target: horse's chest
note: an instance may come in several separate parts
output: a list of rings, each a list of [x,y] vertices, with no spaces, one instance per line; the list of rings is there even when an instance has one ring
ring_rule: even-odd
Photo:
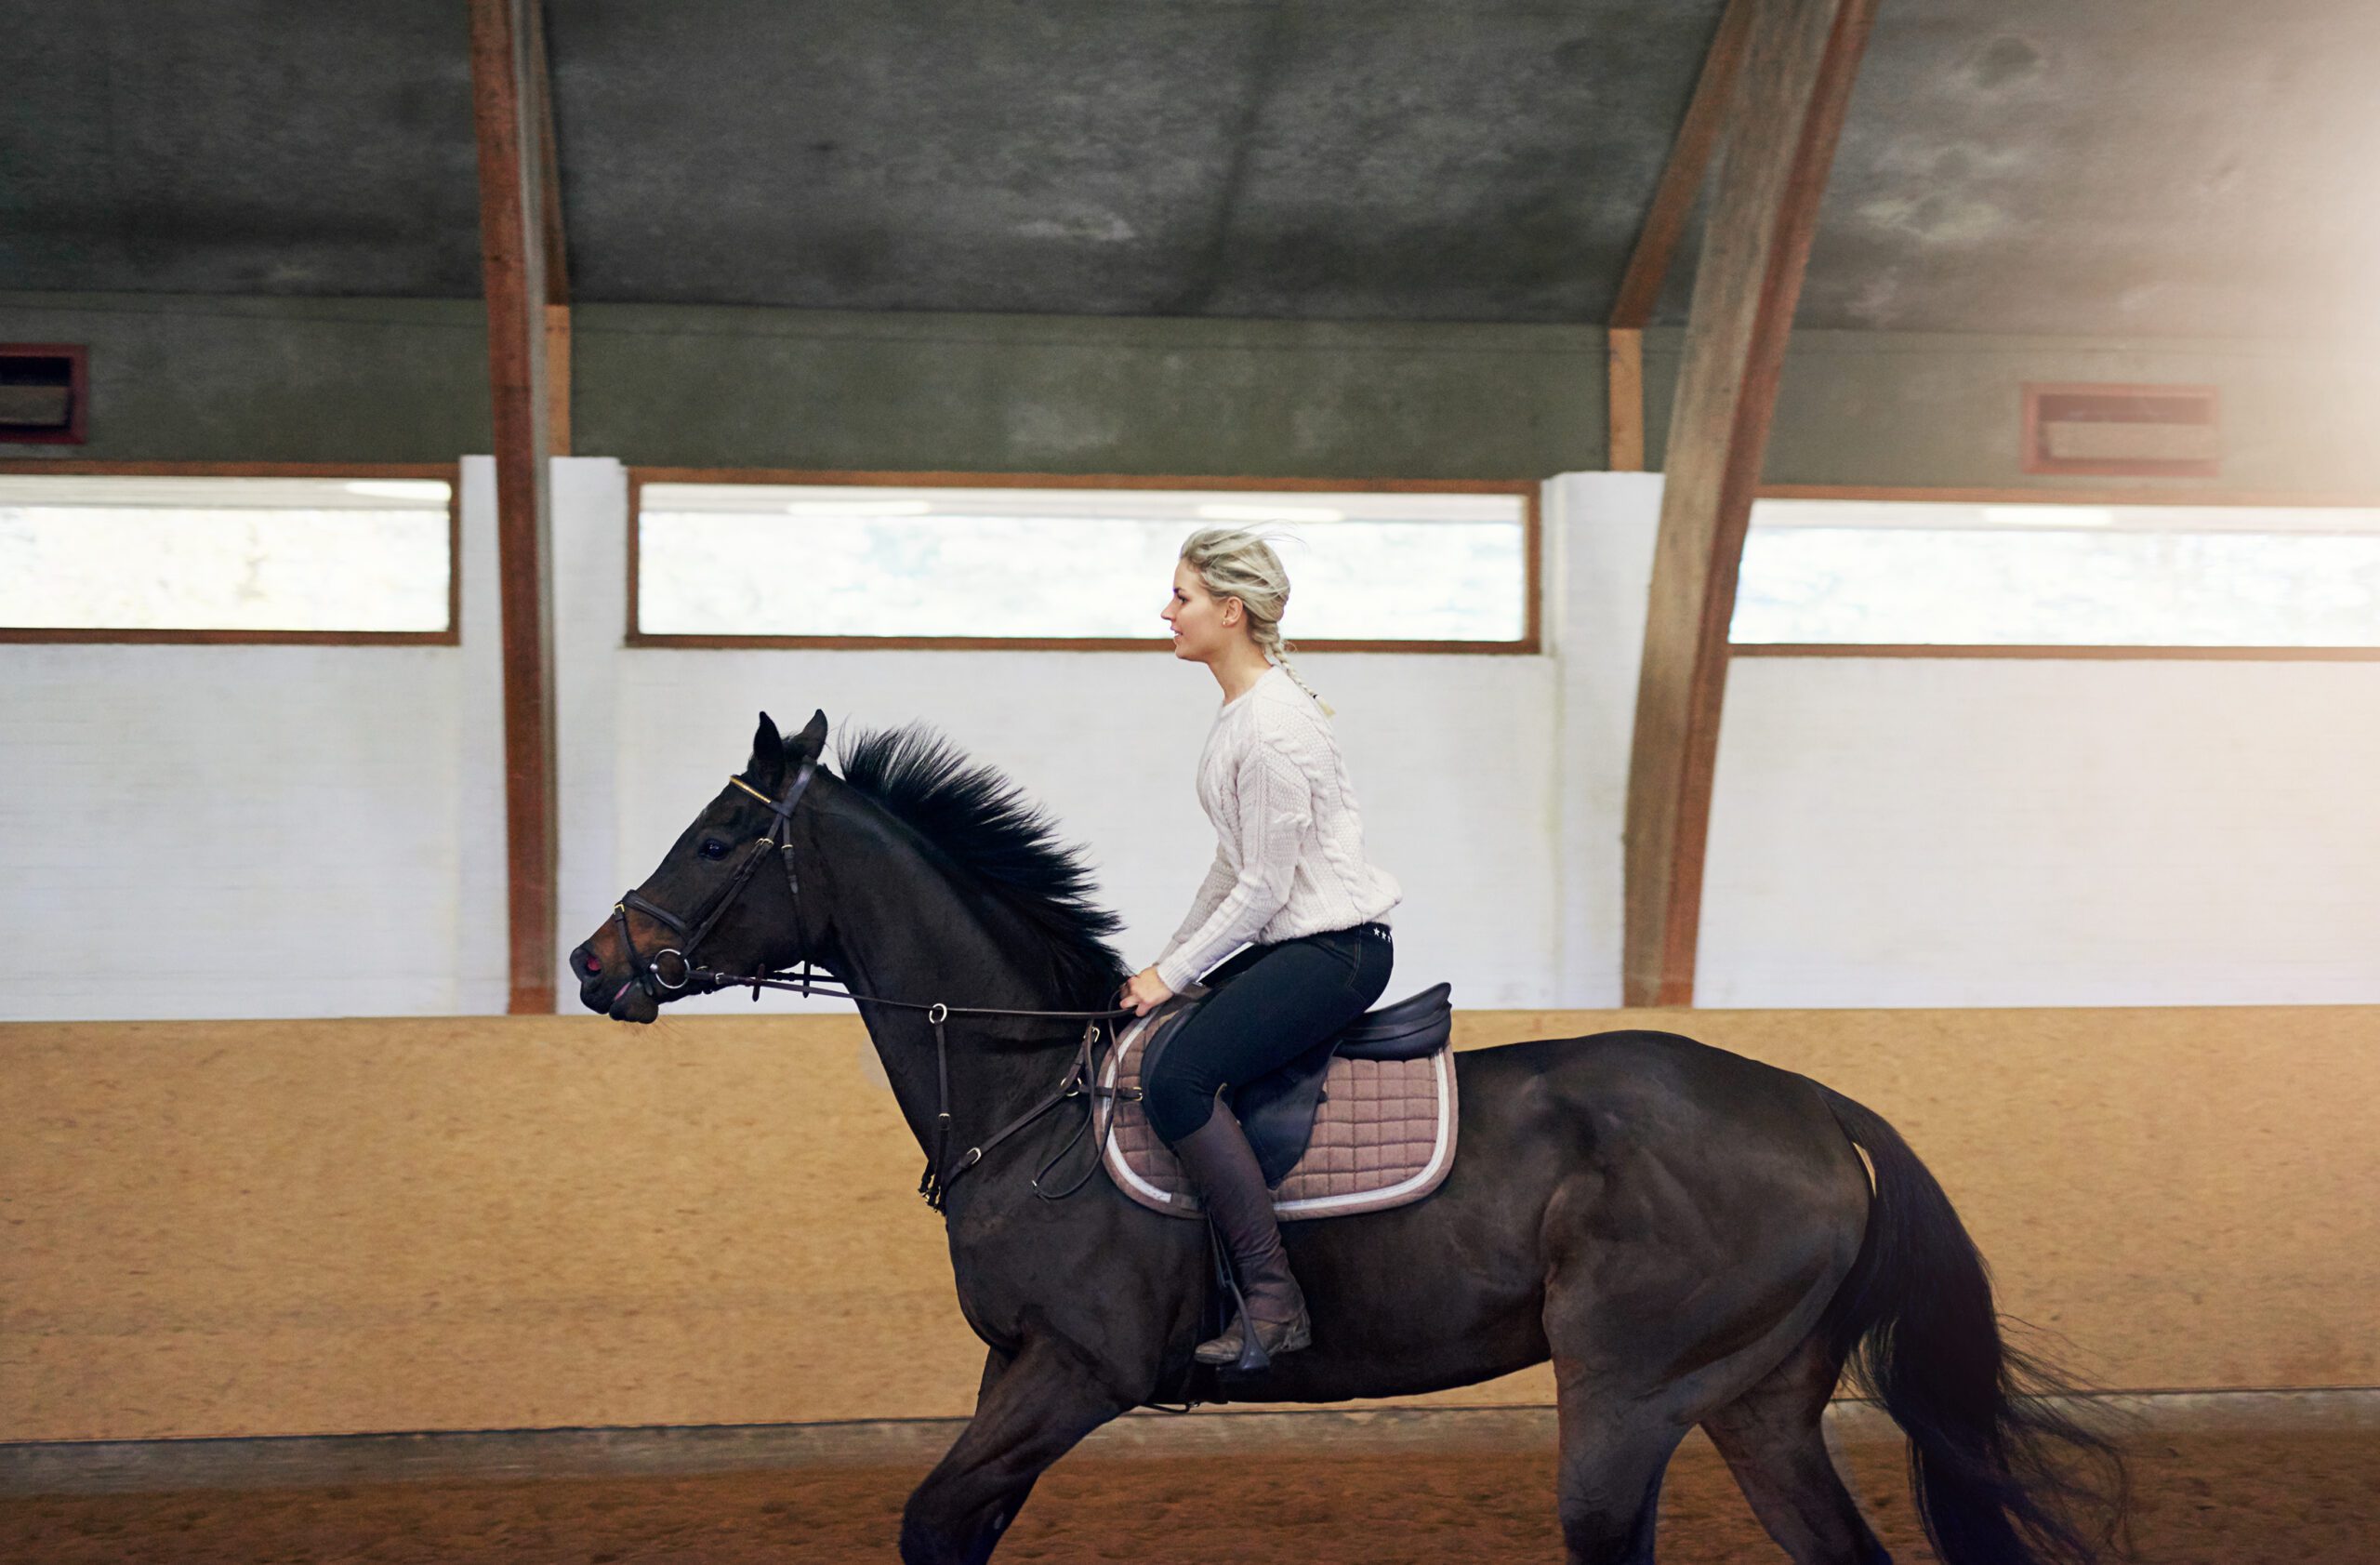
[[[954,1281],[962,1312],[978,1337],[1003,1348],[1037,1332],[1057,1329],[1073,1335],[1120,1317],[1164,1317],[1168,1305],[1193,1294],[1202,1279],[1203,1226],[1151,1219],[1135,1212],[1136,1222],[1116,1224],[1101,1210],[1043,1202],[1044,1212],[984,1212],[952,1222],[948,1238]]]

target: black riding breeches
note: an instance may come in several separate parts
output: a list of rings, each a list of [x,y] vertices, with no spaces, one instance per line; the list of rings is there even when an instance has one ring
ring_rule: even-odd
[[[1206,1124],[1219,1092],[1262,1077],[1320,1044],[1373,1004],[1386,987],[1394,955],[1389,931],[1384,924],[1367,924],[1247,948],[1205,976],[1211,992],[1182,1025],[1161,1053],[1157,1068],[1143,1083],[1144,1110],[1153,1128],[1169,1145]]]

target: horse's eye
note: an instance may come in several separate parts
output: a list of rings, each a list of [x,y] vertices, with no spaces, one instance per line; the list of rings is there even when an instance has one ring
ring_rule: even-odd
[[[701,844],[700,851],[703,856],[708,859],[716,860],[725,856],[729,850],[729,844],[718,839],[707,839]]]

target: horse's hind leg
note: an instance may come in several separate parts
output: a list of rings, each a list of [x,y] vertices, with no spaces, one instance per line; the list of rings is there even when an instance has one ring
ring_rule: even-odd
[[[1659,1493],[1665,1467],[1690,1422],[1679,1410],[1677,1389],[1641,1399],[1559,1356],[1555,1360],[1560,1435],[1558,1508],[1569,1565],[1650,1565],[1654,1552]]]
[[[1744,1395],[1703,1420],[1703,1426],[1723,1455],[1763,1525],[1798,1565],[1890,1565],[1890,1558],[1869,1527],[1832,1463],[1823,1439],[1821,1417],[1839,1373],[1839,1365],[1815,1333]]]
[[[1123,1411],[1126,1404],[1107,1389],[1089,1360],[1064,1345],[1037,1338],[1004,1364],[997,1352],[987,1363],[975,1413],[959,1439],[912,1495],[905,1511],[900,1549],[905,1565],[979,1565],[988,1558],[1043,1471],[1091,1431]]]

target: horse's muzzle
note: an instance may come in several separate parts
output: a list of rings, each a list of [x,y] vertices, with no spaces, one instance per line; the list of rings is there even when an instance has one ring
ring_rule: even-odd
[[[590,940],[580,945],[569,954],[570,968],[578,981],[580,1001],[587,1009],[616,1020],[648,1023],[657,1018],[658,1003],[640,983],[631,963],[624,961],[607,963]]]

